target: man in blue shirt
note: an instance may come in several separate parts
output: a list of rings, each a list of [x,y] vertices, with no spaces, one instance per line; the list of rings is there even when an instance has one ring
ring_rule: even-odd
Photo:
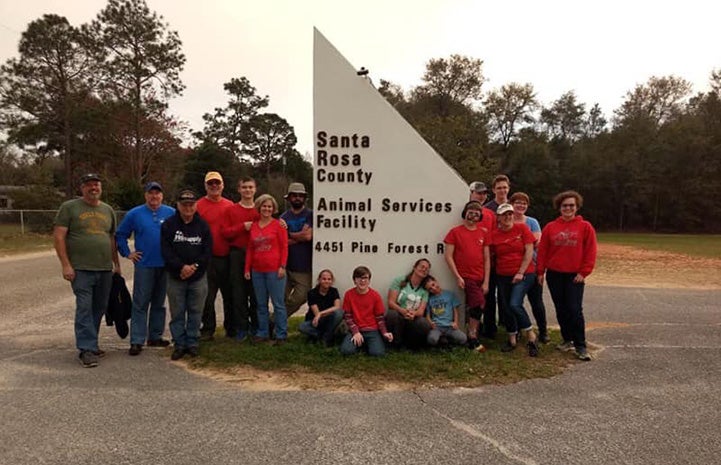
[[[308,292],[312,287],[312,238],[313,212],[305,206],[307,193],[303,184],[294,182],[289,185],[288,192],[285,198],[290,205],[289,209],[280,216],[286,222],[288,233],[288,245],[287,278],[285,294],[285,301],[288,318],[306,302]]]
[[[175,214],[175,209],[163,204],[163,188],[158,182],[148,182],[145,187],[145,204],[135,207],[128,212],[115,233],[119,253],[133,262],[135,267],[134,274],[129,356],[139,355],[147,338],[148,346],[166,347],[170,342],[162,338],[165,325],[166,315],[165,301],[167,284],[164,261],[161,252],[161,226],[164,221]],[[132,233],[134,235],[135,250],[131,252],[127,243]]]

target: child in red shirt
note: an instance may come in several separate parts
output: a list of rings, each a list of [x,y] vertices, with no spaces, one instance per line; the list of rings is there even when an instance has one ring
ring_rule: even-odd
[[[384,317],[385,311],[382,298],[378,292],[370,288],[371,271],[366,266],[358,266],[353,272],[353,279],[355,287],[346,291],[343,301],[344,319],[350,332],[344,339],[340,348],[341,354],[350,355],[357,353],[363,346],[370,356],[385,356],[385,348],[383,338],[392,343],[393,335],[387,330]]]
[[[488,291],[490,268],[490,256],[489,247],[491,240],[491,232],[479,226],[482,215],[482,205],[476,201],[470,201],[465,206],[462,213],[463,222],[449,231],[444,239],[445,246],[444,257],[451,271],[456,278],[459,288],[464,290],[468,312],[468,346],[474,349],[478,347],[478,332],[483,307],[485,303],[485,295]]]

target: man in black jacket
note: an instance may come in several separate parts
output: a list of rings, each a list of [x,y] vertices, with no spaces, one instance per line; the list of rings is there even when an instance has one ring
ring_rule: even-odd
[[[208,291],[206,272],[212,251],[212,239],[209,226],[196,211],[197,196],[192,190],[186,189],[181,191],[178,197],[176,214],[165,221],[161,228],[161,249],[168,277],[167,289],[171,318],[169,326],[175,344],[171,359],[177,360],[186,355],[197,356],[200,331],[200,325],[204,304]]]

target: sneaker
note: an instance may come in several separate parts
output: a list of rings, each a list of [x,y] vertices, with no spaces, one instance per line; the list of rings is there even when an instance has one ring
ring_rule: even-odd
[[[259,344],[266,343],[270,340],[266,337],[254,336],[252,338],[252,342],[255,344]]]
[[[531,357],[537,357],[539,354],[539,348],[537,342],[533,342],[529,341],[530,342],[527,342],[528,355]]]
[[[235,340],[239,342],[241,342],[247,339],[248,337],[248,332],[244,330],[239,330],[235,337]]]
[[[486,347],[483,344],[479,343],[472,349],[477,352],[482,353],[486,351]],[[449,345],[448,347],[450,348],[451,346]]]
[[[467,345],[468,348],[474,351],[479,344],[479,340],[476,338],[468,338]]]
[[[191,357],[197,357],[199,354],[199,347],[197,346],[191,346],[185,349],[185,354],[189,355]]]
[[[517,345],[513,344],[509,343],[511,342],[507,342],[501,347],[500,351],[506,353],[514,351],[517,347]]]
[[[98,358],[102,358],[105,357],[106,353],[107,352],[101,349],[97,349],[96,351],[93,351],[93,354],[97,356]]]
[[[178,360],[182,358],[185,354],[185,348],[176,346],[171,356],[171,360]]]
[[[556,346],[556,349],[563,352],[569,352],[574,350],[574,346],[572,341],[564,341],[564,342]]]
[[[592,360],[590,354],[587,352],[586,348],[580,348],[576,349],[576,355],[579,360],[586,361],[590,361]]]
[[[136,356],[140,354],[142,350],[142,345],[138,344],[131,344],[128,354],[129,353],[130,356]]]
[[[96,355],[91,351],[81,351],[78,358],[81,365],[85,368],[89,368],[98,366],[98,359]]]
[[[541,333],[538,337],[538,341],[544,344],[546,344],[550,342],[551,340],[547,333]]]
[[[170,341],[162,339],[154,340],[150,340],[146,343],[150,347],[167,347],[170,345]]]

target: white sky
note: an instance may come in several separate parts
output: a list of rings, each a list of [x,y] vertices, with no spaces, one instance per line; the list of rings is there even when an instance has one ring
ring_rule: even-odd
[[[383,78],[399,84],[406,90],[419,83],[427,60],[457,53],[484,60],[485,91],[513,81],[533,84],[541,103],[547,105],[570,89],[589,107],[597,101],[608,115],[619,106],[626,92],[651,77],[674,74],[693,82],[695,92],[708,90],[708,78],[713,68],[721,68],[721,30],[718,26],[721,7],[712,0],[658,1],[608,0],[602,2],[547,0],[497,0],[492,2],[477,0],[367,0],[361,1],[325,0],[147,0],[151,9],[159,13],[180,36],[187,61],[182,77],[187,88],[182,96],[171,101],[171,112],[195,129],[202,129],[202,114],[228,101],[221,86],[233,77],[246,76],[262,95],[270,95],[270,111],[277,112],[295,127],[300,153],[312,153],[312,27],[317,27],[355,67],[365,66],[376,84]],[[106,4],[100,0],[0,0],[0,62],[17,55],[18,38],[29,22],[48,12],[64,15],[74,26],[91,20]]]

